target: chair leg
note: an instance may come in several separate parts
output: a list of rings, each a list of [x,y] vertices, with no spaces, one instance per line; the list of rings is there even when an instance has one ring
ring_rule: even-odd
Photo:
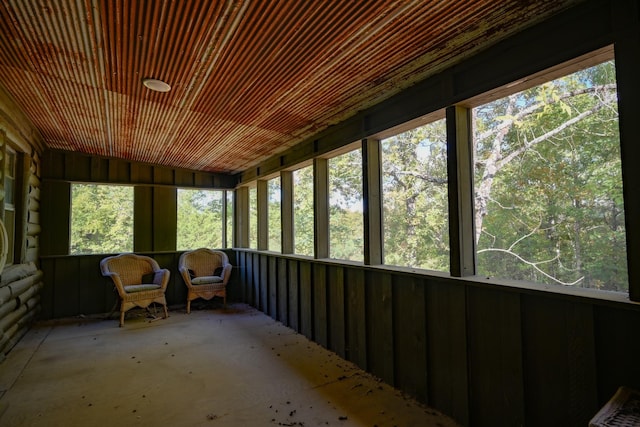
[[[187,303],[187,314],[191,314],[190,313],[191,300],[188,300]]]
[[[124,321],[125,313],[126,312],[122,311],[121,310],[120,319],[119,327],[122,327],[124,325]]]
[[[167,306],[166,304],[162,307],[164,307],[164,317],[165,319],[168,318],[168,313]]]

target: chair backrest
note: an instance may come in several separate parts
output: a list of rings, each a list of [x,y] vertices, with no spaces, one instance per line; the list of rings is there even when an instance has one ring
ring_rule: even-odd
[[[152,273],[160,269],[158,263],[152,258],[145,256],[133,254],[120,254],[120,255],[108,257],[102,260],[100,264],[102,273],[114,272],[119,274],[121,281],[124,286],[133,285],[142,283],[142,276]]]
[[[194,272],[195,276],[211,276],[217,268],[225,266],[228,262],[228,258],[225,252],[205,248],[202,248],[191,251],[187,251],[180,256],[179,267],[185,267]]]

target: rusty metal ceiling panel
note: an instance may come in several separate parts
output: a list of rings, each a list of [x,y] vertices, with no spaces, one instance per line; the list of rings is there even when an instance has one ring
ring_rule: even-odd
[[[221,1],[203,0],[110,0],[3,0],[0,4],[0,83],[37,127],[47,147],[197,170],[232,173],[240,172],[338,122],[385,99],[479,49],[578,1],[488,0],[464,1],[408,0]],[[142,85],[143,77],[159,78],[173,87],[166,93],[153,92]]]

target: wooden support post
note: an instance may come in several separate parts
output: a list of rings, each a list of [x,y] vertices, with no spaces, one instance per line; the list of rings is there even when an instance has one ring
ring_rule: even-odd
[[[316,158],[313,164],[314,176],[314,256],[316,259],[329,257],[329,188],[328,165],[328,160],[323,158]]]
[[[235,190],[234,199],[234,247],[243,248],[249,248],[249,187],[240,187]]]
[[[280,175],[281,179],[281,252],[284,254],[292,254],[294,251],[294,225],[293,192],[293,172],[289,171],[281,171]]]
[[[383,263],[383,234],[382,215],[383,211],[382,202],[381,155],[380,154],[380,141],[375,139],[362,139],[362,146],[363,178],[363,204],[364,226],[364,265],[378,265]]]
[[[268,181],[264,180],[257,180],[257,234],[258,232],[257,241],[257,250],[268,250],[269,239],[268,220]]]
[[[447,129],[449,213],[451,276],[458,277],[475,275],[475,235],[473,193],[473,160],[471,118],[471,110],[458,106],[447,107],[446,113]]]

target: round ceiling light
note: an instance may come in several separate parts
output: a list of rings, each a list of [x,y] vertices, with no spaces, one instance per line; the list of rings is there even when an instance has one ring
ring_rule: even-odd
[[[145,86],[150,89],[159,92],[167,92],[171,89],[170,85],[160,80],[152,78],[144,78],[142,81],[144,85]]]

